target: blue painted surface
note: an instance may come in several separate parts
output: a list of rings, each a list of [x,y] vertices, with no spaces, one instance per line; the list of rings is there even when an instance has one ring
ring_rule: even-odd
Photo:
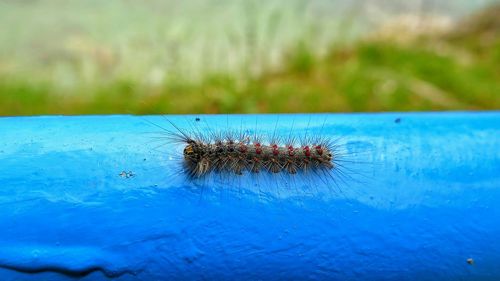
[[[368,114],[312,116],[302,115],[260,116],[201,116],[200,130],[232,124],[237,128],[257,127],[262,133],[272,133],[278,123],[278,134],[287,134],[286,125],[294,124],[294,133],[310,132],[331,137],[342,136],[346,149],[356,155],[353,164],[362,167],[352,177],[364,177],[362,181],[344,182],[339,189],[316,189],[310,186],[311,179],[294,183],[293,188],[279,182],[255,185],[246,177],[236,183],[195,185],[177,174],[182,147],[159,146],[146,132],[161,131],[144,120],[168,127],[163,117],[104,116],[0,118],[0,280],[107,280],[247,279],[344,280],[500,280],[500,112],[485,113]],[[168,117],[184,129],[196,116]],[[120,176],[122,171],[132,171],[133,177]]]

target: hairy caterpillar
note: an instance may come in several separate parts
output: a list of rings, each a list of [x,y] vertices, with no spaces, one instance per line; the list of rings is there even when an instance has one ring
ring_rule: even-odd
[[[293,123],[289,126],[278,126],[278,122],[274,123],[274,130],[269,129],[269,123],[249,126],[241,124],[237,127],[236,123],[227,121],[225,126],[211,119],[218,120],[220,116],[208,116],[202,119],[198,117],[194,118],[195,123],[188,126],[176,124],[170,119],[166,119],[169,128],[152,123],[163,130],[161,139],[170,143],[180,144],[177,154],[180,169],[189,181],[205,180],[213,175],[218,175],[227,185],[235,179],[248,177],[254,179],[267,186],[272,184],[266,180],[273,179],[278,186],[303,185],[318,187],[322,186],[333,187],[340,191],[339,184],[351,180],[354,169],[350,165],[357,162],[347,158],[353,154],[347,151],[345,145],[340,143],[341,138],[332,136],[330,129],[324,134],[325,120],[322,125],[310,120],[306,123],[302,122],[295,128]],[[259,129],[267,133],[259,133]]]
[[[229,172],[237,175],[241,175],[245,172],[255,173],[266,172],[275,173],[286,172],[289,174],[295,174],[300,171],[331,169],[334,167],[334,160],[331,146],[326,142],[320,140],[303,144],[297,147],[291,139],[287,140],[282,144],[277,140],[270,140],[269,143],[263,143],[261,139],[243,134],[235,139],[231,134],[225,135],[217,135],[210,139],[193,137],[186,134],[178,128],[178,134],[173,134],[186,144],[183,152],[186,171],[190,177],[201,177],[211,172]]]

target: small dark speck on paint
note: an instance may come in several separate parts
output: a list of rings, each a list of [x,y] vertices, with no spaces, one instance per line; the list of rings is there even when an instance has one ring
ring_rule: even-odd
[[[472,258],[468,258],[467,261],[468,264],[470,265],[474,265],[474,260]]]
[[[398,124],[401,122],[401,118],[397,118],[393,121]]]
[[[195,121],[197,121],[197,122],[201,120],[201,119],[197,117],[196,119],[195,117]]]
[[[124,178],[130,178],[135,176],[135,174],[131,171],[125,172],[127,171],[123,171],[119,174],[117,174],[121,177]]]

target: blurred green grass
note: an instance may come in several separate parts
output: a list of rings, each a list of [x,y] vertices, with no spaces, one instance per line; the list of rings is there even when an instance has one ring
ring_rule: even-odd
[[[311,40],[301,39],[289,46],[279,67],[264,68],[255,76],[251,71],[238,73],[227,70],[206,71],[200,79],[192,79],[180,73],[164,77],[154,84],[142,83],[132,75],[125,75],[104,79],[94,79],[89,82],[66,88],[54,87],[53,81],[30,74],[23,76],[0,73],[0,115],[75,114],[135,113],[140,114],[169,113],[242,113],[273,112],[341,112],[374,111],[465,110],[500,109],[500,24],[497,16],[500,6],[496,5],[464,20],[451,30],[437,34],[426,33],[418,34],[405,41],[398,40],[398,35],[365,37],[349,43],[332,44],[320,55]]]

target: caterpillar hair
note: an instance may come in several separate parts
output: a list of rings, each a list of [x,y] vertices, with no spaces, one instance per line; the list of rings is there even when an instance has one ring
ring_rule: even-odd
[[[214,130],[196,116],[196,126],[182,127],[167,118],[170,129],[153,124],[162,129],[162,139],[170,143],[176,143],[182,145],[182,154],[178,155],[181,162],[182,172],[188,180],[195,181],[209,177],[213,175],[218,175],[225,179],[233,179],[247,175],[253,178],[275,178],[279,181],[286,180],[286,184],[299,178],[309,178],[307,185],[317,186],[322,182],[328,185],[331,181],[339,189],[339,183],[345,183],[353,178],[354,170],[348,166],[357,162],[345,157],[350,156],[340,142],[341,138],[335,138],[328,134],[321,134],[325,122],[320,126],[315,121],[314,128],[321,127],[320,132],[309,132],[310,119],[305,131],[295,130],[293,125],[280,128],[281,132],[278,134],[278,122],[276,122],[273,133],[268,135],[258,133],[257,124],[254,129],[241,125],[238,131],[230,126],[217,126],[224,129]],[[208,127],[202,130],[198,127],[203,123]],[[281,131],[287,129],[287,134]]]

